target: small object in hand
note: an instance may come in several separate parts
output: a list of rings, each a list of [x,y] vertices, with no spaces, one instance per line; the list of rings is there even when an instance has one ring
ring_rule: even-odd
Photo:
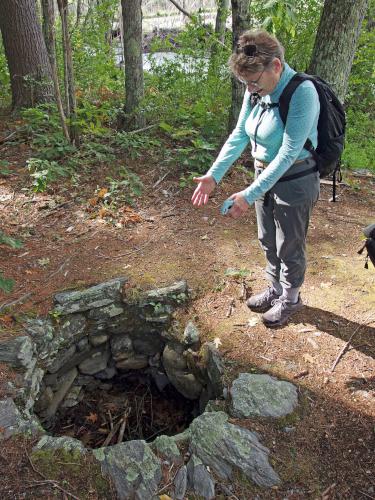
[[[222,215],[226,215],[229,211],[233,205],[234,204],[234,200],[232,199],[228,199],[226,200],[225,200],[220,210],[220,211]]]

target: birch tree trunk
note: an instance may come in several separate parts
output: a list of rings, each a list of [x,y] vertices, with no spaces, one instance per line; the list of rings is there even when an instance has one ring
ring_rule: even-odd
[[[226,21],[228,17],[230,4],[229,0],[218,0],[218,6],[216,18],[215,23],[215,33],[220,42],[224,43],[225,39]]]
[[[367,9],[368,0],[325,0],[320,22],[317,33],[310,66],[308,72],[319,76],[331,84],[339,97],[343,102],[347,91],[349,77],[360,33],[363,20]]]
[[[141,0],[122,0],[123,36],[125,63],[125,109],[124,107],[125,116],[123,126],[126,130],[141,128],[145,125],[145,118],[139,107],[144,94],[142,43],[142,21]]]
[[[1,0],[0,5],[0,25],[6,57],[10,74],[12,97],[12,109],[16,111],[22,107],[31,107],[38,104],[53,101],[53,89],[51,69],[41,27],[37,17],[35,0]]]
[[[234,50],[240,35],[250,27],[250,6],[251,0],[231,0],[232,10],[232,24],[233,50]],[[232,95],[231,106],[228,124],[228,133],[231,133],[236,124],[241,109],[245,88],[237,79],[232,76]]]

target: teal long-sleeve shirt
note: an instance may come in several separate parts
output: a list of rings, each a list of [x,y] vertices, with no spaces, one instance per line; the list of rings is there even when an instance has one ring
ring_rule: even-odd
[[[246,200],[250,205],[260,198],[275,185],[296,160],[304,159],[310,156],[309,152],[303,148],[307,138],[311,140],[313,147],[317,147],[317,126],[320,109],[319,97],[313,83],[307,80],[299,85],[293,94],[290,103],[285,128],[277,106],[266,110],[257,131],[257,144],[255,149],[254,134],[262,108],[258,104],[251,108],[250,99],[250,93],[246,90],[242,106],[236,127],[228,138],[212,166],[207,173],[212,175],[218,184],[230,167],[239,157],[250,141],[252,148],[252,156],[256,159],[270,164],[243,192]],[[266,103],[277,103],[284,88],[296,72],[285,63],[281,77],[273,92],[260,100]]]

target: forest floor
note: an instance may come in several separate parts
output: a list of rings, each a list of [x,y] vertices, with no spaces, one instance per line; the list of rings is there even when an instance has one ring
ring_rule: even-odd
[[[1,270],[16,281],[13,292],[0,298],[0,339],[22,334],[25,317],[46,315],[52,307],[54,293],[64,290],[95,284],[117,276],[128,276],[135,287],[146,289],[167,285],[185,278],[194,296],[183,314],[197,322],[204,340],[219,338],[229,380],[241,372],[263,372],[288,380],[298,387],[301,403],[297,417],[291,422],[280,423],[256,419],[235,421],[259,433],[263,444],[270,448],[270,460],[283,482],[279,488],[266,491],[238,482],[234,498],[244,500],[255,498],[269,499],[342,498],[363,499],[375,497],[375,271],[372,265],[364,270],[364,257],[357,254],[362,242],[362,228],[375,219],[375,178],[345,173],[345,183],[338,187],[338,203],[330,203],[331,187],[323,183],[321,197],[313,213],[308,238],[308,270],[302,292],[305,307],[283,328],[271,330],[263,326],[259,315],[248,311],[242,291],[258,292],[267,285],[263,273],[264,259],[258,243],[254,208],[239,220],[221,216],[218,211],[222,201],[248,183],[245,173],[235,168],[220,185],[210,203],[205,208],[195,209],[190,202],[193,187],[180,189],[178,175],[163,173],[147,154],[135,160],[126,158],[127,167],[139,175],[144,185],[143,193],[133,208],[123,206],[111,211],[104,209],[97,189],[106,188],[106,178],[114,165],[101,164],[82,177],[76,186],[60,181],[43,193],[33,193],[25,162],[31,153],[28,144],[0,144],[2,160],[7,160],[10,173],[0,176],[0,200],[1,230],[23,240],[20,250],[1,246]],[[10,439],[2,447],[0,489],[1,498],[52,498],[56,490],[46,482],[28,487],[29,481],[40,479],[27,458],[32,442]],[[66,476],[64,485],[80,497],[82,478]],[[12,371],[0,364],[0,383],[12,378]],[[332,370],[333,364],[353,333],[353,341]],[[94,487],[83,486],[89,498],[100,498]],[[9,129],[3,124],[0,130],[3,136]],[[15,305],[3,306],[21,298]]]

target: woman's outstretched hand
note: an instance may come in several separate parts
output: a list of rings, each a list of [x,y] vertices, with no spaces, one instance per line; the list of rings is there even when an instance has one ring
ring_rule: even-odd
[[[216,186],[216,182],[211,175],[206,174],[206,175],[199,177],[193,177],[193,181],[198,184],[193,194],[191,199],[194,206],[201,206],[207,204],[210,195],[214,190]]]

